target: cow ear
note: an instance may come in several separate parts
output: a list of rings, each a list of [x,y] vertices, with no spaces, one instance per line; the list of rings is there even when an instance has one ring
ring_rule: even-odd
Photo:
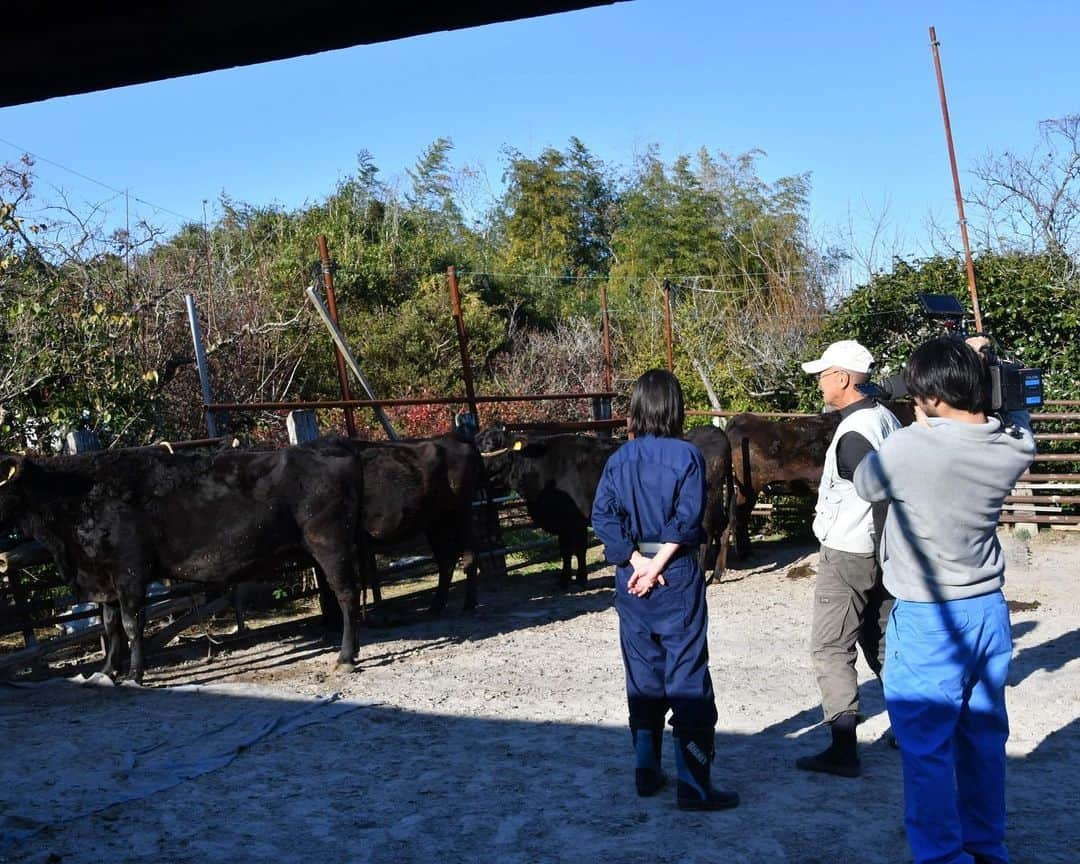
[[[520,439],[514,442],[510,449],[514,451],[521,451],[525,446],[525,442]]]
[[[14,478],[20,473],[22,466],[22,458],[13,454],[4,454],[0,456],[0,486],[4,485]]]

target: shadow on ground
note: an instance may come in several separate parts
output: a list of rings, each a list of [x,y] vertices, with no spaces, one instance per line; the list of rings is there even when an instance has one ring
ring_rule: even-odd
[[[0,773],[0,860],[8,862],[228,862],[291,860],[334,862],[486,861],[765,862],[894,864],[911,860],[904,840],[898,756],[880,741],[864,748],[866,775],[855,781],[797,773],[790,764],[808,743],[786,737],[817,715],[811,707],[754,735],[718,734],[716,776],[739,790],[745,803],[733,812],[693,815],[675,811],[670,788],[651,800],[634,796],[628,734],[623,728],[413,713],[375,704],[326,702],[234,685],[169,689],[99,688],[54,681],[19,689],[0,686],[0,711],[9,743]],[[1048,804],[1046,789],[1076,790],[1080,760],[1076,722],[1049,736],[1017,769],[1046,780],[1010,789],[1011,836],[1022,851],[1024,837],[1038,838],[1038,856],[1017,854],[1016,861],[1072,861],[1075,791]],[[674,771],[669,739],[665,744],[665,769]]]

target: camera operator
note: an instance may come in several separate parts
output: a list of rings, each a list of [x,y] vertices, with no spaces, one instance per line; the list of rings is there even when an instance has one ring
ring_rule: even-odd
[[[903,376],[916,405],[916,423],[891,435],[876,453],[869,453],[853,474],[857,493],[869,502],[890,502],[880,549],[886,588],[896,599],[888,624],[884,686],[887,709],[902,755],[905,792],[905,825],[915,861],[941,864],[1005,864],[1005,743],[1009,733],[1004,693],[1012,649],[1008,609],[1002,594],[1005,560],[995,532],[1002,504],[1036,451],[1026,411],[988,418],[988,371],[979,351],[990,343],[983,336],[961,341],[945,337],[925,342],[910,357]]]
[[[830,726],[831,744],[819,753],[797,758],[796,768],[851,778],[861,775],[861,763],[857,751],[856,727],[860,717],[858,679],[855,668],[858,644],[873,672],[880,677],[884,648],[884,631],[892,601],[882,586],[882,573],[875,554],[883,507],[875,508],[857,495],[851,479],[858,463],[901,425],[887,408],[862,394],[858,387],[867,383],[874,357],[857,341],[845,340],[830,344],[819,359],[802,364],[803,371],[816,376],[825,403],[842,417],[826,453],[812,530],[821,543],[811,634],[811,653],[821,695],[824,719]]]

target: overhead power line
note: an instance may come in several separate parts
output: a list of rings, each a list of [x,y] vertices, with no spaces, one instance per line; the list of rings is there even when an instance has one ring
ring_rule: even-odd
[[[4,138],[0,138],[0,142],[14,149],[31,157],[36,161],[45,163],[99,186],[118,195],[122,195],[142,204],[161,212],[167,213],[190,223],[196,223],[201,220],[180,213],[132,194],[129,189],[120,189],[84,173],[36,153]]]

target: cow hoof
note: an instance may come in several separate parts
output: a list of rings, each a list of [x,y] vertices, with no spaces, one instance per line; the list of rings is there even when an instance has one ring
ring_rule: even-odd
[[[334,674],[347,675],[355,672],[355,664],[351,661],[343,661],[339,659],[335,662],[333,670]]]

